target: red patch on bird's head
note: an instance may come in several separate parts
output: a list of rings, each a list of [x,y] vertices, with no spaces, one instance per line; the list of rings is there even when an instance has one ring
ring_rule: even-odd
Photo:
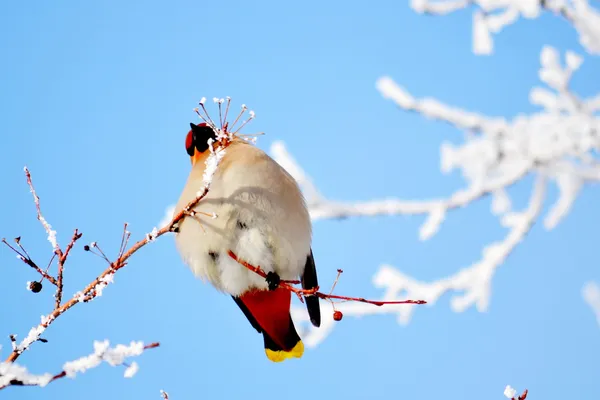
[[[192,148],[193,144],[193,137],[191,129],[187,134],[185,144],[186,149],[188,149]]]

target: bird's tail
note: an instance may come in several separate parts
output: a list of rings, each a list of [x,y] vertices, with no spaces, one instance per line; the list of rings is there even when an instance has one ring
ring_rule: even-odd
[[[303,356],[304,346],[296,330],[290,315],[291,295],[291,291],[281,288],[272,291],[262,290],[254,290],[244,294],[236,301],[250,322],[257,330],[263,334],[265,352],[267,357],[274,362],[280,362],[293,357],[299,358]]]
[[[304,346],[302,341],[296,331],[290,316],[289,329],[284,339],[287,347],[284,347],[271,338],[267,332],[263,330],[264,346],[266,355],[272,362],[280,362],[292,357],[301,358],[304,351]]]

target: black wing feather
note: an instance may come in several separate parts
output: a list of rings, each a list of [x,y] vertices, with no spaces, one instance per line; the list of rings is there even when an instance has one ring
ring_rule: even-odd
[[[312,247],[306,261],[304,272],[301,278],[302,289],[311,289],[318,286],[318,279],[312,249]],[[316,296],[305,296],[306,305],[311,322],[316,327],[320,327],[321,318],[319,298]]]

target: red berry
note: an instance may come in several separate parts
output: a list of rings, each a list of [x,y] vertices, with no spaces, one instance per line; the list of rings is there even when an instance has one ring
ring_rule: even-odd
[[[343,316],[343,313],[340,311],[335,310],[333,314],[333,318],[335,321],[339,321],[342,320]]]

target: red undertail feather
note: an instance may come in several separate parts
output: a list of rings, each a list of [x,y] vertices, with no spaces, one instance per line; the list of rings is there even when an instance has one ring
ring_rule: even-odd
[[[279,362],[291,357],[301,358],[304,348],[303,344],[297,333],[290,315],[291,295],[290,291],[282,288],[278,288],[272,291],[264,290],[253,290],[242,295],[240,299],[249,313],[260,327],[263,333],[266,356],[272,361]]]

